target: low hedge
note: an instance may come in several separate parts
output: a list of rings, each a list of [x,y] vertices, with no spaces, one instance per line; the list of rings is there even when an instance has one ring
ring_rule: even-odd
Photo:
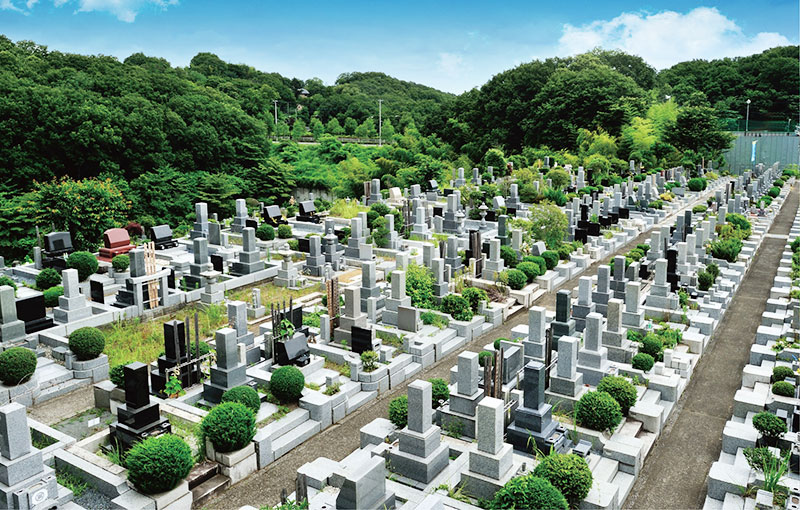
[[[408,416],[408,399],[407,395],[401,395],[390,401],[388,411],[389,419],[397,428],[401,429],[407,426]]]
[[[541,256],[545,261],[547,269],[550,270],[554,269],[557,265],[559,261],[559,256],[557,251],[551,251],[549,250],[542,253]]]
[[[593,478],[591,471],[585,459],[575,454],[561,454],[553,453],[543,458],[533,471],[533,476],[542,478],[549,481],[555,488],[559,490],[573,508],[577,507],[580,502],[587,496],[592,486]]]
[[[192,451],[183,439],[171,434],[150,437],[134,445],[128,452],[125,458],[125,466],[128,471],[128,480],[141,492],[145,494],[153,494],[165,492],[174,489],[189,473],[193,465]]]
[[[214,407],[203,419],[201,423],[201,429],[203,436],[209,439],[213,445],[215,450],[224,453],[238,450],[245,447],[252,439],[256,432],[256,420],[253,411],[240,402],[224,402]]]
[[[614,430],[619,424],[623,418],[620,405],[611,395],[605,392],[597,391],[589,391],[584,394],[575,405],[575,415],[578,425],[599,431]]]
[[[525,273],[518,269],[511,269],[506,271],[506,274],[509,287],[514,290],[520,290],[526,286],[528,279]]]
[[[69,348],[76,356],[80,361],[84,361],[97,358],[102,353],[105,346],[105,336],[99,329],[92,327],[83,327],[75,331],[69,335]]]
[[[785,366],[775,366],[772,371],[771,382],[783,381],[787,378],[791,377],[795,377],[795,374],[791,367]]]
[[[36,287],[42,291],[60,285],[62,281],[61,273],[55,269],[51,268],[45,268],[39,272],[39,273],[36,277]]]
[[[632,357],[632,365],[634,369],[641,370],[644,372],[650,371],[654,365],[655,361],[654,357],[652,355],[645,353],[641,352]]]
[[[776,395],[788,397],[795,397],[795,387],[791,383],[784,381],[777,381],[772,386],[772,393]]]
[[[596,390],[600,392],[605,392],[611,395],[617,402],[620,406],[623,415],[627,415],[630,408],[636,403],[638,395],[635,387],[627,378],[620,376],[605,376],[599,383]]]
[[[528,509],[568,510],[569,506],[567,501],[563,494],[546,479],[531,475],[513,477],[499,490],[495,494],[493,499],[489,505],[489,510]]]

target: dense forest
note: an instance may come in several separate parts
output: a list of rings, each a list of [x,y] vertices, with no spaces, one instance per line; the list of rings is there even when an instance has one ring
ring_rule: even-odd
[[[797,118],[797,47],[774,48],[757,55],[732,59],[684,62],[659,73],[640,58],[617,51],[598,50],[577,56],[529,62],[496,75],[481,87],[457,96],[375,72],[342,74],[333,85],[263,72],[246,65],[226,63],[212,53],[198,53],[187,67],[174,67],[164,59],[135,53],[121,62],[114,57],[67,54],[27,41],[14,42],[0,35],[0,224],[0,255],[25,257],[33,244],[33,226],[73,229],[78,246],[93,247],[103,229],[133,220],[146,226],[167,221],[174,227],[191,224],[194,201],[207,201],[212,211],[231,215],[234,198],[243,197],[285,206],[296,186],[327,189],[339,196],[358,196],[363,180],[379,177],[386,186],[403,186],[433,178],[448,182],[451,168],[492,165],[499,170],[510,160],[519,171],[539,164],[545,155],[560,163],[583,164],[598,176],[627,172],[627,159],[637,159],[647,168],[696,163],[709,158],[717,159],[731,141],[719,121],[743,115],[744,98],[752,98],[751,119]],[[341,143],[336,137],[376,138],[378,132],[378,99],[382,99],[382,148]],[[313,136],[318,144],[306,145],[294,142],[302,136]]]

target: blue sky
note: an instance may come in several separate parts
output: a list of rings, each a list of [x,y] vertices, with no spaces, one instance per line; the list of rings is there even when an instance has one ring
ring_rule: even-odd
[[[459,3],[422,1],[388,2],[383,1],[305,2],[178,0],[0,0],[0,32],[13,40],[29,39],[61,51],[113,55],[121,60],[135,52],[166,58],[174,65],[185,66],[198,51],[210,51],[229,61],[302,79],[318,77],[330,85],[344,71],[377,71],[456,93],[484,84],[492,75],[531,59],[574,54],[596,47],[618,48],[641,56],[658,69],[684,60],[752,54],[777,45],[798,43],[798,0],[729,1],[725,2],[653,1],[642,3],[626,1],[532,2],[509,0],[502,3],[463,1]]]

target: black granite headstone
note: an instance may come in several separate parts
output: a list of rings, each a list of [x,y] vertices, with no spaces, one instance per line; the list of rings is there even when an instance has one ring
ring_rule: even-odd
[[[21,298],[16,300],[17,318],[25,323],[25,328],[26,334],[28,334],[43,330],[53,326],[53,319],[47,317],[44,296],[40,292],[27,297]]]
[[[102,282],[97,280],[90,280],[90,296],[92,301],[99,303],[104,303],[104,286]]]
[[[373,349],[372,338],[372,330],[358,327],[353,325],[351,328],[351,350],[356,353],[359,354]]]

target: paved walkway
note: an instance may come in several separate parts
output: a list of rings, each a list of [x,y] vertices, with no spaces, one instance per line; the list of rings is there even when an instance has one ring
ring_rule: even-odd
[[[630,509],[690,509],[703,507],[707,489],[707,475],[712,463],[719,458],[723,428],[731,416],[735,393],[741,386],[743,368],[749,359],[750,348],[761,320],[786,240],[800,201],[797,189],[793,189],[757,253],[750,270],[743,281],[706,351],[694,371],[693,376],[659,438],[654,445],[623,508]]]
[[[205,505],[204,508],[228,510],[245,505],[259,506],[278,503],[283,487],[289,493],[293,492],[297,469],[304,464],[322,456],[339,461],[360,446],[360,428],[379,417],[387,417],[388,402],[392,399],[407,392],[407,384],[416,379],[426,380],[435,377],[449,380],[450,368],[455,364],[458,354],[466,350],[478,352],[487,344],[501,337],[511,338],[511,328],[521,324],[527,324],[528,317],[527,310],[523,308],[501,325],[493,329],[420,372],[413,378],[366,404],[356,412],[346,417],[340,422],[311,438],[268,466],[228,489]],[[606,263],[609,256],[594,263],[584,272],[563,284],[560,288],[571,289],[577,285],[579,277],[596,275],[599,265]],[[541,297],[535,304],[553,311],[555,307],[556,292],[549,292]],[[639,244],[648,242],[651,231],[647,231],[621,248],[617,253],[625,253]],[[666,221],[673,222],[676,215],[671,215]]]

